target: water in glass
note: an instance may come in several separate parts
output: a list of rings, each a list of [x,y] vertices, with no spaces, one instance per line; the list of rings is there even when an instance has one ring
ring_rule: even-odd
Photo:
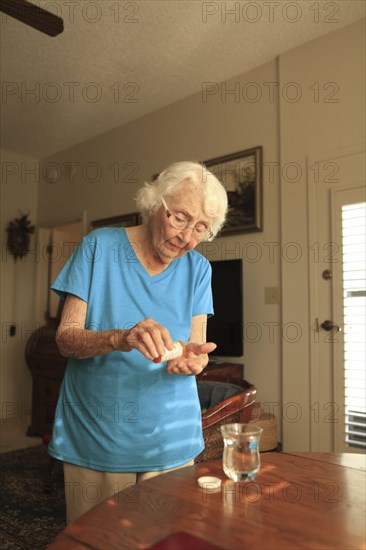
[[[223,466],[224,471],[227,476],[234,481],[250,481],[254,479],[260,468],[259,442],[263,429],[254,425],[237,423],[235,424],[226,424],[221,427],[221,431],[224,441]]]

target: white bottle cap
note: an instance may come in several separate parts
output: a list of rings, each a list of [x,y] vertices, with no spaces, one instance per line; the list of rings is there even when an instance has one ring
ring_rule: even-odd
[[[207,490],[216,490],[220,488],[222,482],[220,478],[215,477],[211,476],[203,476],[198,478],[198,483],[201,487],[206,489]]]

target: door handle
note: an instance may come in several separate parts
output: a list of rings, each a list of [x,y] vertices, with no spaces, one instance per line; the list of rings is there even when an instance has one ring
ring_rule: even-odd
[[[336,324],[329,320],[327,320],[320,324],[320,326],[321,328],[326,331],[331,331],[340,332],[341,330],[341,328]]]

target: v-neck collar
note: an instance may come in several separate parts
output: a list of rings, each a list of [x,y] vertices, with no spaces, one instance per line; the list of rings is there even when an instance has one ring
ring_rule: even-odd
[[[151,274],[142,263],[139,258],[135,251],[134,245],[133,241],[131,242],[125,228],[122,228],[126,240],[132,252],[129,255],[130,260],[135,264],[142,275],[146,278],[152,282],[157,282],[164,278],[176,267],[177,263],[180,258],[176,258],[168,265],[166,269],[155,275]]]

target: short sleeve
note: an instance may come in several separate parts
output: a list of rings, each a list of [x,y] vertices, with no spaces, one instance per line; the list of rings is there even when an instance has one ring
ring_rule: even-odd
[[[61,271],[54,282],[51,287],[61,298],[65,299],[67,294],[74,294],[86,302],[88,302],[93,271],[96,262],[100,261],[101,250],[97,242],[94,232],[84,237],[82,241],[74,252]]]
[[[193,316],[205,314],[209,316],[214,314],[211,282],[212,274],[212,269],[209,261],[202,257],[201,256],[196,284],[194,296],[192,315]]]

